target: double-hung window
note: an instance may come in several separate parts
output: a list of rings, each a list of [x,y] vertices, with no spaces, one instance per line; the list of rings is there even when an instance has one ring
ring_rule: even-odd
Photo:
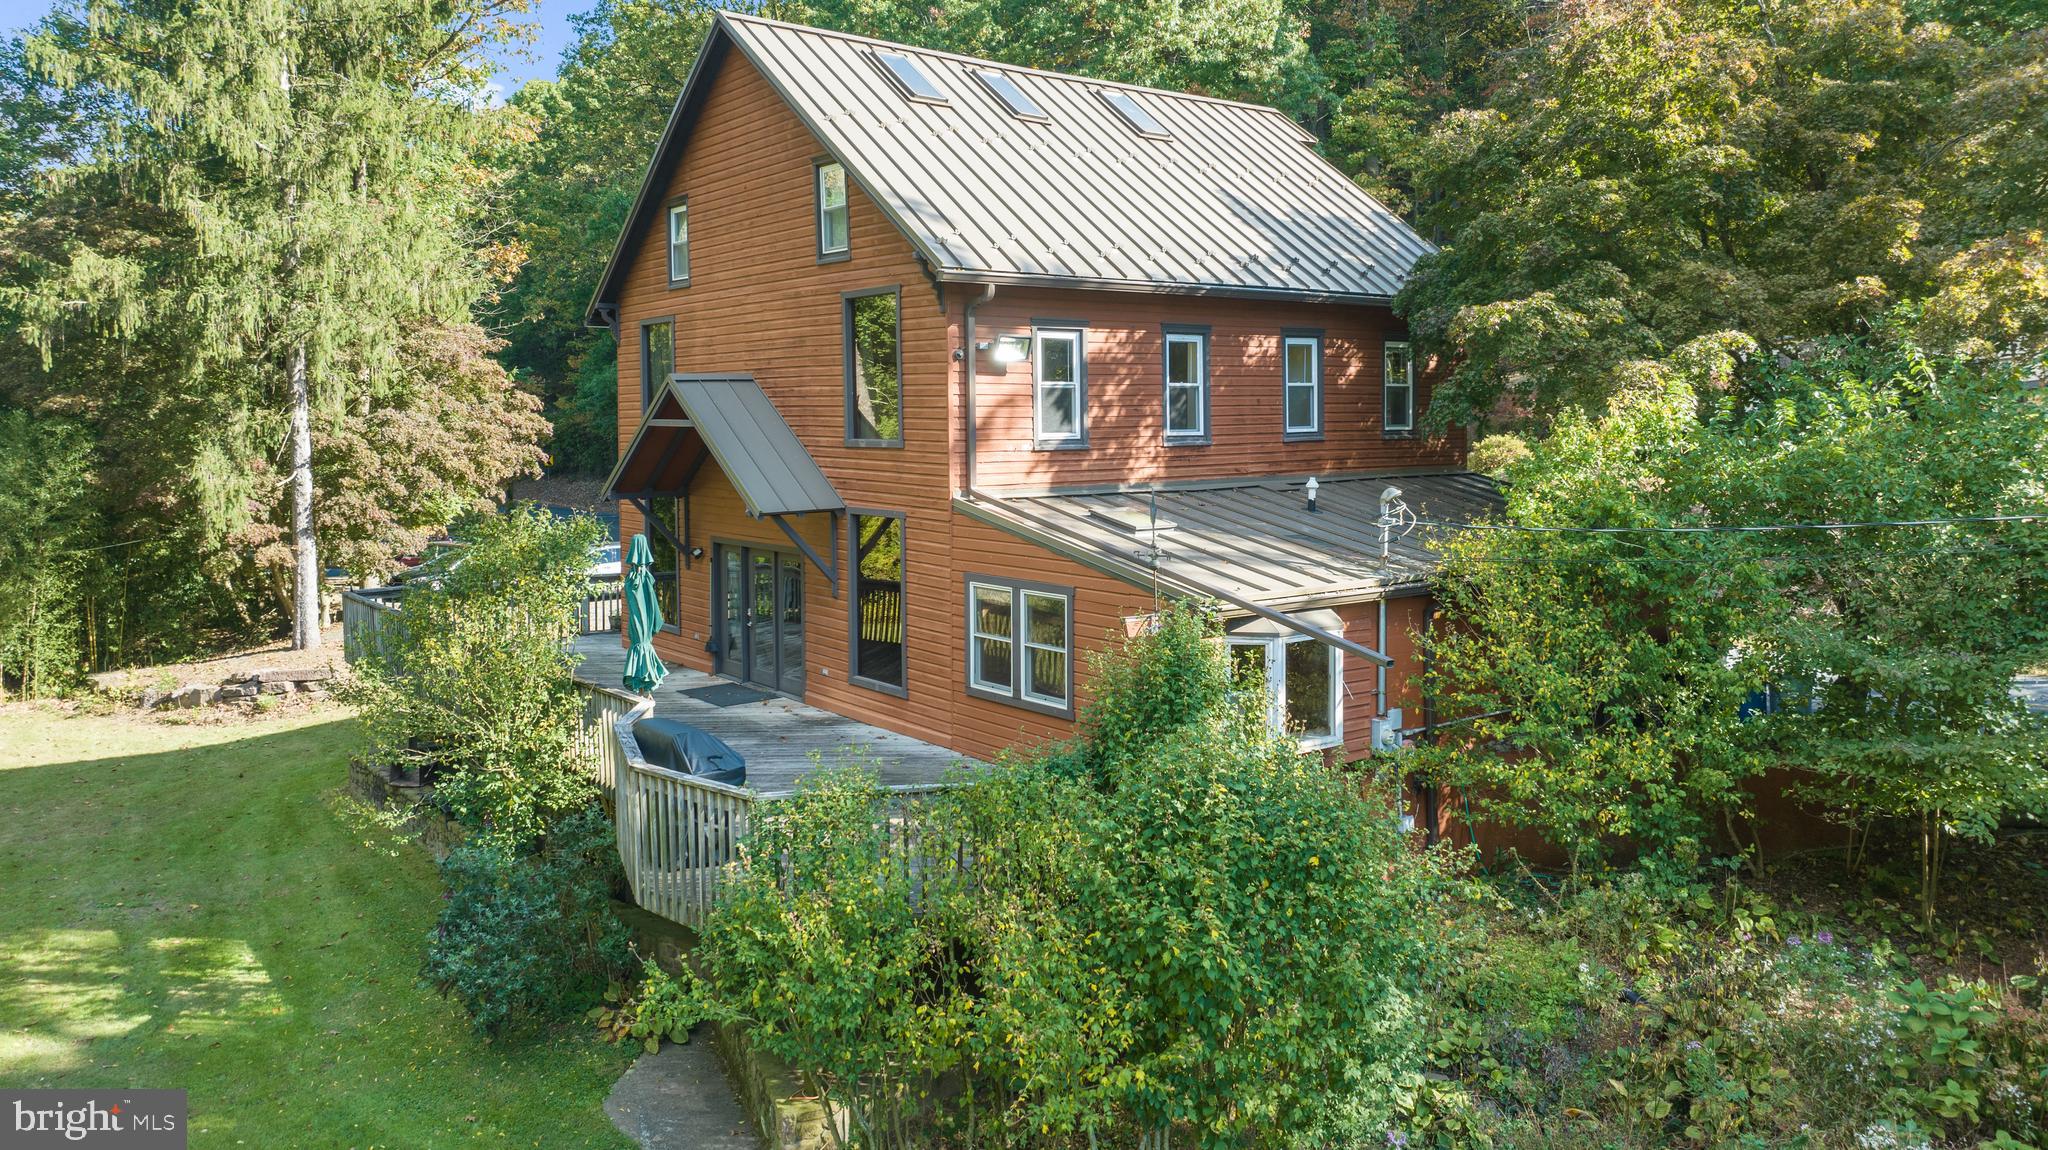
[[[1322,340],[1318,334],[1283,334],[1284,430],[1287,436],[1314,437],[1322,433]]]
[[[643,322],[641,326],[642,404],[643,414],[652,403],[655,395],[675,371],[675,355],[674,324],[672,319],[665,318]]]
[[[844,167],[837,162],[820,162],[815,167],[819,260],[842,258],[849,253],[850,239],[847,182]]]
[[[1075,329],[1047,329],[1036,329],[1033,334],[1034,412],[1034,440],[1039,447],[1085,446],[1085,363],[1082,331]]]
[[[1272,729],[1294,736],[1305,750],[1342,745],[1342,713],[1341,652],[1304,635],[1279,638],[1229,639],[1231,674],[1238,691],[1257,699]]]
[[[1170,443],[1204,442],[1208,436],[1207,333],[1198,329],[1177,330],[1168,328],[1164,336],[1165,414],[1165,435]]]
[[[845,375],[846,441],[849,445],[876,446],[901,446],[903,439],[901,421],[900,293],[896,287],[849,293],[843,299]]]
[[[998,700],[1065,717],[1072,714],[1072,589],[973,575],[967,578],[968,693]]]
[[[1383,388],[1383,430],[1386,435],[1404,435],[1414,432],[1415,376],[1411,345],[1406,342],[1386,342],[1383,352],[1384,377]]]
[[[686,286],[690,277],[689,232],[688,227],[688,200],[684,197],[670,203],[667,212],[668,234],[668,278],[670,287]]]

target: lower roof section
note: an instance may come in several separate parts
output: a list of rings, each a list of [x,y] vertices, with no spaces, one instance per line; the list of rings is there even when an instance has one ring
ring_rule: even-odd
[[[956,509],[1123,579],[1175,593],[1217,599],[1253,611],[1298,612],[1408,592],[1425,586],[1439,562],[1413,518],[1463,522],[1498,512],[1503,502],[1493,481],[1470,471],[1318,477],[1314,511],[1307,500],[1308,477],[1242,479],[1137,490],[1065,491],[956,499]],[[1385,561],[1380,554],[1381,499],[1389,489],[1396,489],[1410,526],[1393,528]]]

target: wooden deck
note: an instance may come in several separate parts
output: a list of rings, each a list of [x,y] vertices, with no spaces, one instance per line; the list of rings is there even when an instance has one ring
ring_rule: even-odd
[[[746,761],[747,785],[768,798],[793,790],[801,778],[821,768],[856,762],[873,767],[884,785],[918,785],[942,782],[950,769],[982,765],[950,750],[780,696],[722,708],[688,696],[685,691],[728,681],[681,667],[672,667],[669,676],[653,694],[657,715],[686,722],[719,737],[740,753]],[[616,634],[594,634],[581,637],[574,648],[583,659],[577,677],[618,690],[626,654]]]

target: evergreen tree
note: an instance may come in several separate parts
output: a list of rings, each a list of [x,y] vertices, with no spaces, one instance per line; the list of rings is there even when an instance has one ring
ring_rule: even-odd
[[[53,17],[29,46],[29,59],[59,87],[107,94],[99,148],[67,177],[76,184],[107,177],[141,197],[191,237],[190,255],[173,268],[175,292],[144,276],[146,256],[77,244],[29,305],[46,359],[76,317],[69,300],[96,298],[93,320],[125,340],[178,312],[192,335],[183,383],[215,391],[225,420],[243,430],[242,443],[219,456],[228,489],[242,489],[268,444],[283,442],[291,521],[293,642],[301,648],[319,645],[321,571],[315,525],[315,412],[365,404],[400,363],[408,332],[421,323],[459,323],[487,285],[487,266],[461,231],[461,210],[479,175],[468,164],[479,134],[495,122],[474,108],[485,77],[477,49],[507,32],[506,16],[521,0],[241,0],[223,7],[156,0],[90,0]]]

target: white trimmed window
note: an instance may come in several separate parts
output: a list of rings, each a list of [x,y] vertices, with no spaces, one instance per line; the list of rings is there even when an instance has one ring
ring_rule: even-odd
[[[819,253],[821,257],[846,253],[849,249],[850,232],[846,175],[843,166],[837,163],[821,163],[815,168],[818,218]]]
[[[967,583],[969,693],[1061,715],[1071,712],[1073,690],[1072,623],[1072,593],[1070,589],[973,576]]]
[[[1206,437],[1207,398],[1206,337],[1196,333],[1168,333],[1165,337],[1165,421],[1167,438],[1174,440],[1197,440]]]
[[[1400,434],[1412,432],[1414,428],[1415,402],[1415,372],[1411,346],[1408,342],[1389,342],[1384,345],[1383,360],[1384,367],[1383,404],[1384,431],[1388,434]]]
[[[668,272],[671,285],[687,282],[690,275],[689,237],[688,232],[688,203],[685,199],[671,204],[668,209]]]
[[[1321,387],[1322,353],[1320,338],[1313,336],[1286,336],[1283,340],[1284,404],[1285,432],[1291,435],[1314,434],[1321,432]]]
[[[1034,410],[1034,438],[1041,445],[1079,444],[1085,441],[1085,416],[1083,408],[1083,381],[1084,377],[1082,333],[1078,330],[1039,330],[1033,334]]]
[[[1229,639],[1231,673],[1239,691],[1260,693],[1268,723],[1274,730],[1295,736],[1304,750],[1342,746],[1342,691],[1341,652],[1311,638],[1299,635],[1282,638]]]

